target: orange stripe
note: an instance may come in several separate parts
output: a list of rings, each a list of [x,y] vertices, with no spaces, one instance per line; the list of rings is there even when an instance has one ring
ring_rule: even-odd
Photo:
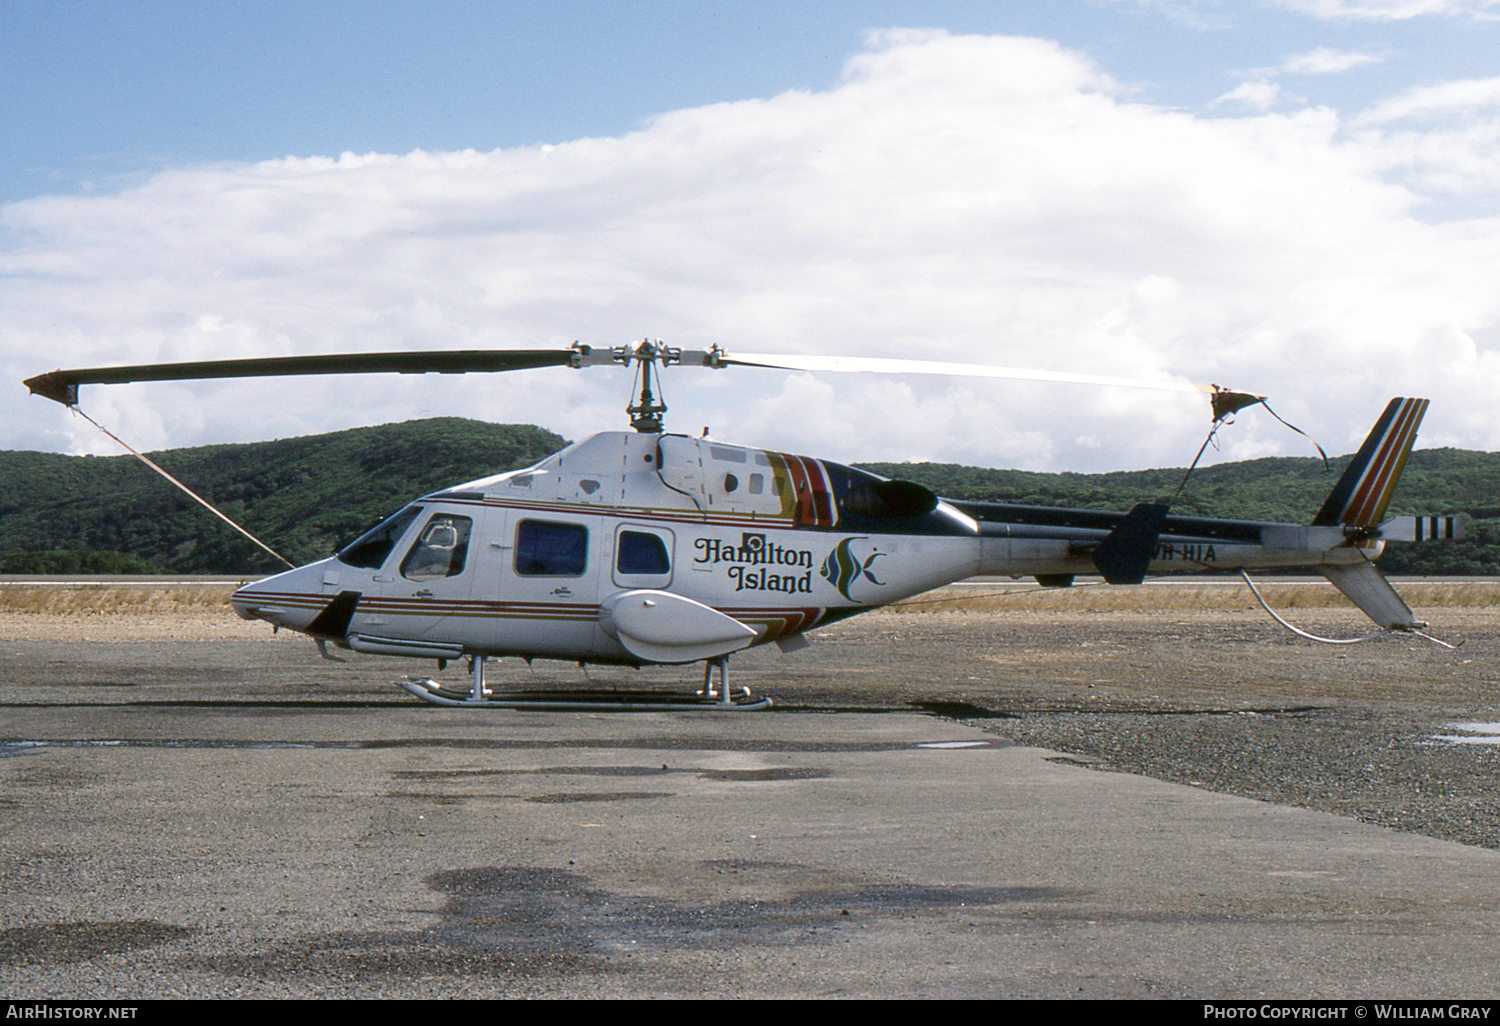
[[[1419,401],[1407,401],[1401,408],[1376,457],[1372,460],[1344,515],[1344,522],[1357,526],[1372,522],[1386,507],[1406,459],[1406,451],[1415,433],[1415,408]]]
[[[1345,510],[1342,522],[1350,526],[1363,526],[1372,523],[1383,514],[1404,466],[1427,400],[1408,400],[1403,406]]]
[[[797,475],[796,481],[799,504],[799,516],[804,524],[821,527],[831,527],[836,522],[826,473],[817,461],[807,457],[786,454],[789,468],[795,466]]]
[[[768,631],[763,641],[772,641],[778,638],[802,632],[813,626],[823,614],[822,607],[806,607],[791,609],[763,609],[728,607],[720,607],[719,611],[742,622],[765,625]]]
[[[813,526],[817,523],[810,502],[810,493],[811,489],[806,469],[800,456],[789,454],[783,454],[792,483],[794,499],[796,504],[794,516],[796,527]]]

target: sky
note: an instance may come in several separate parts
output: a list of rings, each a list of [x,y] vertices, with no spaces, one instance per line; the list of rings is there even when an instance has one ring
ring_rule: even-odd
[[[579,2],[0,0],[0,371],[0,448],[114,455],[117,445],[59,405],[27,394],[21,379],[58,367],[347,352],[621,345],[648,337],[685,349],[954,361],[1249,389],[1335,454],[1353,450],[1390,396],[1431,397],[1420,446],[1500,447],[1500,0],[1241,0]],[[1207,400],[1186,393],[980,379],[669,368],[662,385],[669,430],[838,460],[924,460],[1040,470],[1102,471],[1188,464],[1210,428]],[[594,367],[461,376],[381,376],[84,386],[79,408],[141,450],[252,441],[434,416],[539,424],[570,438],[626,427],[629,374]],[[1309,441],[1254,408],[1220,431],[1208,462],[1315,453]]]

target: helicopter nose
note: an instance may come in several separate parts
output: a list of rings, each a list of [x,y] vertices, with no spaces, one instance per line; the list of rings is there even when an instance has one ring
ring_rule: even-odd
[[[230,595],[230,603],[241,618],[249,620],[263,620],[276,626],[299,630],[305,629],[329,603],[331,596],[323,595],[322,562],[287,571],[243,586]]]

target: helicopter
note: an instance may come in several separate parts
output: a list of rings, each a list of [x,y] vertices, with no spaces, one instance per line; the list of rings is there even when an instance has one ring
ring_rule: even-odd
[[[764,709],[770,701],[729,685],[728,660],[735,652],[770,643],[787,653],[806,648],[810,630],[974,576],[1033,576],[1042,587],[1069,587],[1079,574],[1101,574],[1108,584],[1133,585],[1159,574],[1238,571],[1265,569],[1311,568],[1322,574],[1384,631],[1421,632],[1421,623],[1373,563],[1387,542],[1464,537],[1456,517],[1384,517],[1429,400],[1393,398],[1309,525],[1174,515],[1166,503],[1143,503],[1121,512],[949,500],[916,483],[888,479],[833,461],[666,432],[652,377],[671,365],[776,367],[797,370],[870,370],[1014,377],[1092,384],[1139,384],[1210,394],[1215,425],[1266,397],[1225,388],[917,361],[686,352],[649,339],[618,347],[352,354],[229,360],[52,371],[26,380],[32,392],[76,409],[80,384],[308,374],[506,371],[611,364],[635,368],[639,391],[628,410],[632,430],[596,433],[527,468],[480,478],[421,496],[325,559],[241,586],[229,599],[238,616],[303,633],[330,659],[329,645],[363,654],[468,662],[471,684],[463,691],[427,678],[399,682],[408,692],[433,704],[468,707],[573,706],[500,696],[486,682],[486,662],[499,656],[627,665],[704,663],[703,686],[690,701],[714,709]]]

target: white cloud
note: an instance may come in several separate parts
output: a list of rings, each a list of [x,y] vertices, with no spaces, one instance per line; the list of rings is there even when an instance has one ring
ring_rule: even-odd
[[[1430,225],[1415,220],[1423,179],[1393,185],[1405,144],[1373,123],[1349,138],[1331,110],[1208,119],[1122,100],[1109,77],[1083,57],[1042,40],[879,33],[834,89],[670,112],[629,136],[499,151],[322,157],[175,169],[116,196],[38,198],[3,208],[0,362],[13,381],[53,367],[292,353],[617,344],[650,335],[680,346],[973,361],[1124,376],[1203,380],[1270,393],[1277,410],[1335,450],[1348,451],[1391,394],[1433,396],[1430,432],[1451,444],[1500,448],[1500,426],[1487,411],[1498,384],[1500,228],[1485,219]],[[669,428],[840,459],[912,458],[1080,470],[1187,463],[1208,428],[1207,404],[1166,393],[1086,390],[1067,386],[677,369],[664,382]],[[571,437],[624,426],[627,378],[602,368],[492,375],[84,387],[83,406],[137,446],[158,447],[276,436],[441,414],[541,423]],[[113,451],[86,426],[39,398],[8,397],[2,446]],[[1311,449],[1272,420],[1248,411],[1223,435],[1222,459]],[[1431,153],[1424,167],[1466,174],[1462,154]]]
[[[1429,193],[1468,197],[1493,196],[1500,185],[1500,78],[1463,80],[1409,90],[1360,114],[1353,123],[1372,150],[1382,154],[1391,172],[1403,174],[1418,188]]]
[[[1323,46],[1288,58],[1280,67],[1271,70],[1275,73],[1298,74],[1336,74],[1353,68],[1383,61],[1383,56],[1358,52],[1338,51]]]
[[[1461,80],[1412,89],[1379,104],[1359,116],[1357,123],[1363,125],[1373,125],[1419,117],[1429,118],[1482,113],[1490,109],[1500,113],[1500,77],[1495,78]]]
[[[1280,84],[1271,80],[1286,74],[1308,75],[1335,74],[1364,65],[1381,61],[1383,57],[1370,54],[1337,51],[1327,48],[1318,49],[1291,56],[1279,66],[1255,69],[1247,73],[1250,77],[1232,91],[1217,98],[1210,106],[1239,105],[1252,110],[1266,111],[1288,100]]]
[[[1360,21],[1399,21],[1425,16],[1463,17],[1489,19],[1500,6],[1500,0],[1279,0],[1279,6],[1315,17],[1331,20]]]
[[[1281,96],[1281,85],[1261,78],[1244,82],[1231,91],[1219,97],[1213,102],[1214,106],[1226,104],[1238,104],[1259,111],[1268,110],[1276,104]]]

